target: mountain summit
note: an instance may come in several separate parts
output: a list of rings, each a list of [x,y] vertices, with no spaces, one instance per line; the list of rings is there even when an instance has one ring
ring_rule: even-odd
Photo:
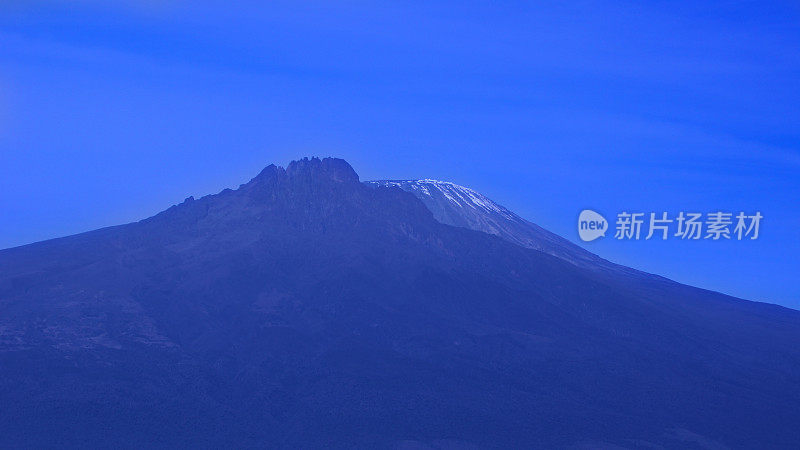
[[[272,164],[268,166],[257,176],[250,183],[255,183],[276,178],[284,178],[293,182],[323,182],[327,181],[343,183],[357,183],[359,178],[355,171],[345,160],[337,158],[306,158],[291,162],[285,169]]]
[[[800,313],[677,284],[663,278],[594,268],[590,256],[576,263],[544,249],[529,248],[492,234],[449,224],[432,203],[388,182],[366,185],[344,160],[311,158],[293,162],[284,169],[273,164],[237,189],[186,201],[143,221],[0,251],[0,447],[112,446],[137,447],[535,448],[592,447],[706,448],[715,446],[792,448],[800,441]],[[419,185],[452,196],[460,206],[494,216],[498,231],[517,216],[456,186],[426,182]]]

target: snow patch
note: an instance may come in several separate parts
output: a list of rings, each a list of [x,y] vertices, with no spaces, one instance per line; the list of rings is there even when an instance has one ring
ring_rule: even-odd
[[[515,215],[505,208],[501,206],[479,193],[469,188],[450,182],[432,179],[421,179],[419,180],[373,181],[368,183],[389,187],[395,186],[405,190],[411,190],[420,192],[427,196],[432,197],[435,195],[431,192],[438,192],[450,202],[461,208],[469,207],[478,210],[482,210],[486,212],[499,214],[508,219],[515,219]]]

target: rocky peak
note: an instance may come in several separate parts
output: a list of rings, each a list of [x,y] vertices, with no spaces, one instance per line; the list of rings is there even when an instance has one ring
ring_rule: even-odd
[[[245,186],[261,185],[275,183],[282,183],[288,181],[292,183],[321,182],[348,183],[359,183],[359,177],[352,167],[345,160],[337,158],[322,158],[312,157],[293,161],[285,168],[271,164],[265,168]]]
[[[287,176],[291,179],[305,179],[326,180],[344,183],[359,183],[359,178],[357,174],[354,170],[345,160],[337,158],[325,158],[321,159],[314,157],[312,158],[304,158],[290,163],[286,169]]]

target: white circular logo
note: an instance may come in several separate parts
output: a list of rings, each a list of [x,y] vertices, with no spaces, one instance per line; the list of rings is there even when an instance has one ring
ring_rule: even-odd
[[[578,232],[581,239],[587,242],[605,236],[608,228],[608,223],[604,217],[596,212],[588,209],[581,211],[578,220]]]

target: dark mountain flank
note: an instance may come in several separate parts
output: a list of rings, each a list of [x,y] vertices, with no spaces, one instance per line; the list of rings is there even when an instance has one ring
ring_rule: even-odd
[[[581,251],[579,260],[570,260],[571,243],[557,239],[544,248],[446,223],[420,199],[396,186],[367,186],[344,160],[315,158],[292,162],[286,169],[271,165],[238,189],[186,201],[143,221],[0,251],[0,447],[104,447],[563,448],[567,447],[688,448],[795,448],[800,441],[800,312],[725,296],[623,268]]]

